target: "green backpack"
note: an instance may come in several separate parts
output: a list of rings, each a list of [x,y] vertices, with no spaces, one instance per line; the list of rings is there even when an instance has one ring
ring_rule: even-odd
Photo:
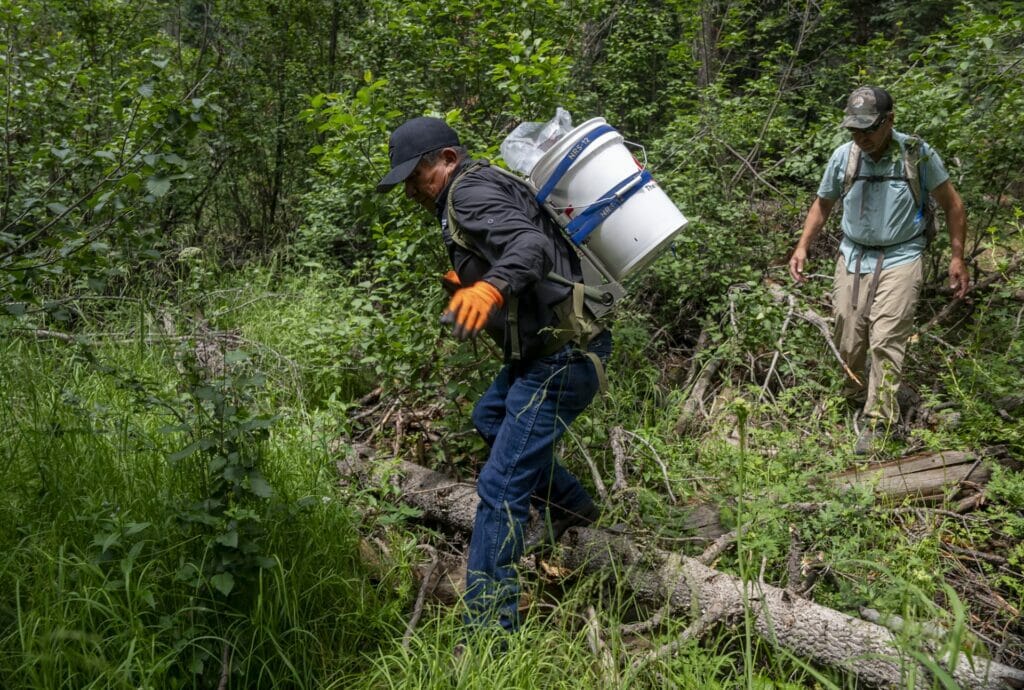
[[[927,246],[931,246],[936,236],[937,228],[935,209],[935,201],[927,191],[920,168],[920,157],[922,140],[916,136],[909,136],[901,148],[903,163],[903,176],[868,176],[860,174],[862,163],[862,151],[856,143],[852,143],[844,175],[844,186],[840,200],[846,196],[856,181],[864,181],[875,182],[887,180],[901,180],[906,182],[910,188],[919,215],[923,220],[923,233]]]

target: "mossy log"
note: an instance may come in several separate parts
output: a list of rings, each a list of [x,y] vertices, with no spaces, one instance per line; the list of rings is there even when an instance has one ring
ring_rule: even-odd
[[[925,666],[901,648],[891,630],[811,602],[767,583],[747,580],[705,566],[695,559],[637,544],[622,535],[612,535],[597,529],[578,528],[567,531],[560,544],[561,565],[583,574],[614,575],[640,605],[667,609],[680,616],[719,611],[724,619],[750,615],[755,632],[770,643],[811,662],[841,669],[855,676],[860,685],[885,688],[904,688],[913,673],[923,688],[932,684]],[[477,502],[474,484],[456,481],[414,463],[397,462],[386,471],[381,464],[363,459],[338,462],[342,474],[378,484],[386,473],[390,482],[400,490],[402,501],[423,511],[424,517],[454,531],[471,531]],[[1024,688],[1024,672],[977,656],[958,655],[955,666],[945,659],[935,659],[937,664],[948,671],[962,688],[985,690]]]

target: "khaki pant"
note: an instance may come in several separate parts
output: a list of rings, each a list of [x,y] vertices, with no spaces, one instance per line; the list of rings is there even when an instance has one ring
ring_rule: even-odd
[[[857,304],[853,304],[854,274],[847,271],[841,254],[836,265],[833,293],[835,320],[834,340],[843,359],[863,383],[859,386],[847,376],[843,392],[848,398],[864,405],[863,416],[877,423],[890,424],[898,422],[899,410],[896,398],[907,342],[912,332],[914,312],[923,280],[923,261],[919,258],[909,263],[881,271],[876,289],[871,291],[872,273],[861,274]],[[870,372],[864,377],[868,352],[871,356]],[[875,296],[868,309],[868,303],[873,291]]]

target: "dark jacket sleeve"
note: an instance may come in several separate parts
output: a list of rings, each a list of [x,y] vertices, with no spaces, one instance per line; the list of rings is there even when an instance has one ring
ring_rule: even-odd
[[[464,286],[482,279],[497,287],[506,298],[506,305],[488,321],[487,330],[503,348],[507,362],[513,351],[513,331],[509,327],[509,310],[514,308],[519,350],[523,359],[529,359],[546,351],[559,320],[555,307],[570,297],[571,288],[546,276],[552,272],[574,281],[583,280],[579,259],[557,225],[537,203],[530,188],[486,164],[468,173],[444,193],[439,212],[445,242],[454,267]],[[448,231],[445,218],[448,191],[453,193],[452,202],[456,223],[473,250],[469,250],[454,242]]]
[[[457,222],[483,256],[488,265],[481,278],[493,284],[506,295],[519,295],[539,282],[555,267],[552,239],[545,231],[537,214],[539,210],[526,187],[485,168],[471,173],[456,186],[453,202]]]

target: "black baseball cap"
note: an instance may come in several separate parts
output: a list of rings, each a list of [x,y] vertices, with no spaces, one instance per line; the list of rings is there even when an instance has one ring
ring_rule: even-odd
[[[857,129],[867,129],[872,127],[883,117],[893,110],[893,100],[889,93],[883,89],[871,86],[864,86],[856,89],[849,96],[845,109],[845,116],[841,124],[842,127]]]
[[[405,122],[394,130],[389,139],[389,153],[391,170],[378,184],[376,188],[377,192],[386,192],[405,180],[413,171],[424,154],[446,147],[457,147],[461,145],[457,133],[442,119],[431,117],[416,117]]]

